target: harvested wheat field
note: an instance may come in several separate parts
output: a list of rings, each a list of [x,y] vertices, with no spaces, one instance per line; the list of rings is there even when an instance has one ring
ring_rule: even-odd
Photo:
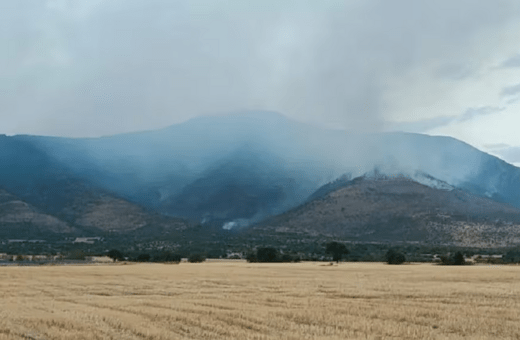
[[[520,339],[520,266],[475,266],[451,267],[417,264],[394,266],[377,263],[346,263],[332,266],[322,263],[276,264],[252,264],[241,262],[208,262],[200,264],[183,263],[179,265],[148,264],[73,266],[0,267],[0,339],[295,339]]]

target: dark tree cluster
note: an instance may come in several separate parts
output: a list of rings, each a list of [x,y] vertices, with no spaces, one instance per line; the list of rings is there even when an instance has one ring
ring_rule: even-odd
[[[137,262],[149,262],[151,257],[149,254],[148,254],[142,253],[144,254],[139,254],[136,259]]]
[[[332,255],[333,257],[333,261],[339,262],[342,259],[343,255],[349,254],[349,252],[345,245],[337,242],[331,242],[326,244],[326,252]]]
[[[393,264],[398,265],[404,263],[406,260],[405,255],[402,253],[391,249],[387,251],[387,253],[385,255],[385,259],[388,264]]]
[[[138,255],[137,257],[133,257],[130,261],[141,262],[145,262],[168,263],[180,263],[183,257],[179,254],[174,253],[167,251],[159,253],[158,253],[151,255],[147,253],[143,253]]]
[[[503,260],[504,263],[520,263],[520,250],[510,250],[504,255]]]
[[[206,260],[206,256],[200,253],[193,253],[195,254],[190,254],[188,258],[188,262],[193,263],[200,263],[205,261]]]
[[[107,256],[113,260],[114,262],[119,261],[125,260],[123,255],[120,251],[116,249],[113,249],[108,252]]]
[[[182,258],[180,254],[173,253],[169,251],[165,251],[151,255],[148,253],[140,253],[125,257],[122,252],[116,249],[111,249],[106,255],[114,261],[123,261],[127,257],[129,261],[136,262],[150,262],[173,263],[180,263]]]
[[[86,255],[87,255],[83,250],[79,249],[75,249],[69,253],[67,257],[67,259],[73,260],[77,260],[81,261],[86,259]]]
[[[299,262],[300,258],[296,256],[293,256],[289,254],[281,254],[276,248],[272,247],[262,247],[253,252],[249,253],[246,258],[248,262],[265,262],[263,263],[272,262]]]
[[[179,254],[174,253],[170,252],[161,252],[163,253],[156,254],[152,259],[153,262],[167,262],[180,263],[183,257]]]
[[[466,263],[465,259],[463,255],[460,251],[458,251],[452,256],[441,256],[440,258],[442,266],[443,265],[465,265]]]

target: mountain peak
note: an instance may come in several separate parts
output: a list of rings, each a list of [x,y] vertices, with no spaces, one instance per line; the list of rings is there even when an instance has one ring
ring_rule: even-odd
[[[190,119],[184,123],[189,124],[200,124],[205,122],[216,123],[222,123],[232,121],[241,121],[245,120],[250,121],[257,121],[277,123],[287,120],[287,117],[280,113],[275,111],[270,111],[252,110],[250,111],[234,111],[236,112],[218,114],[214,115],[200,116]],[[176,124],[171,127],[177,126]]]

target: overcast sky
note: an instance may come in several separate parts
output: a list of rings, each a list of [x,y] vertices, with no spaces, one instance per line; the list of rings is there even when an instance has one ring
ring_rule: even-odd
[[[0,133],[53,135],[78,137],[107,135],[123,132],[160,128],[198,116],[250,109],[276,110],[296,120],[328,127],[373,131],[405,131],[452,136],[518,165],[520,159],[520,0],[346,0],[342,1],[144,0],[0,0]]]

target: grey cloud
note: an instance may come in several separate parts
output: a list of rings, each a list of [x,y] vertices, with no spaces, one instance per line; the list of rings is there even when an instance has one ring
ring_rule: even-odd
[[[514,103],[520,100],[520,96],[515,96],[517,97],[514,97],[510,99],[509,99],[505,102],[509,105]]]
[[[475,65],[468,63],[448,63],[438,68],[435,72],[437,77],[444,79],[451,80],[463,80],[469,78],[478,74],[479,65]]]
[[[499,155],[505,160],[512,163],[519,163],[520,161],[520,147],[516,146],[505,148],[504,149],[494,152]]]
[[[429,119],[421,120],[413,122],[391,122],[387,123],[388,131],[398,131],[418,133],[424,133],[434,129],[440,127],[448,125],[452,123],[456,120],[456,116],[446,116],[442,117],[437,117]]]
[[[495,144],[485,144],[482,146],[486,149],[493,150],[509,148],[510,146],[510,145],[503,143],[497,143]]]
[[[500,94],[502,97],[506,97],[513,96],[520,94],[520,83],[515,85],[503,88]]]
[[[510,105],[520,100],[520,83],[512,86],[505,87],[501,90],[500,95],[502,98],[506,98],[506,104]]]
[[[437,117],[429,119],[425,119],[413,122],[389,122],[387,128],[388,131],[401,131],[408,132],[423,133],[445,126],[452,124],[465,122],[481,116],[485,116],[503,111],[505,108],[486,106],[482,107],[476,108],[468,108],[463,114],[456,116],[449,116]]]
[[[504,61],[501,65],[501,67],[506,68],[515,68],[520,67],[520,54],[517,54]]]
[[[493,107],[486,106],[486,107],[475,108],[471,108],[467,109],[465,113],[455,119],[458,122],[462,122],[470,120],[480,116],[484,116],[497,113],[502,111],[506,109],[505,108]]]
[[[474,57],[474,38],[484,29],[500,31],[509,21],[518,19],[519,5],[514,0],[452,0],[426,1],[405,0],[329,1],[264,1],[260,2],[195,0],[171,1],[158,0],[56,1],[0,0],[0,89],[0,114],[5,126],[13,126],[14,132],[82,136],[93,136],[135,130],[156,128],[182,121],[198,115],[246,109],[277,110],[298,120],[365,130],[382,129],[385,123],[387,80],[434,61],[442,65],[437,76],[458,79],[471,76],[479,67],[467,62]],[[423,124],[446,124],[445,118]]]
[[[488,107],[468,108],[463,114],[456,116],[445,116],[411,122],[389,122],[387,130],[394,131],[401,131],[408,132],[423,133],[445,126],[455,123],[459,123],[471,120],[481,116],[484,116],[497,113],[503,111],[505,108],[486,106]]]

